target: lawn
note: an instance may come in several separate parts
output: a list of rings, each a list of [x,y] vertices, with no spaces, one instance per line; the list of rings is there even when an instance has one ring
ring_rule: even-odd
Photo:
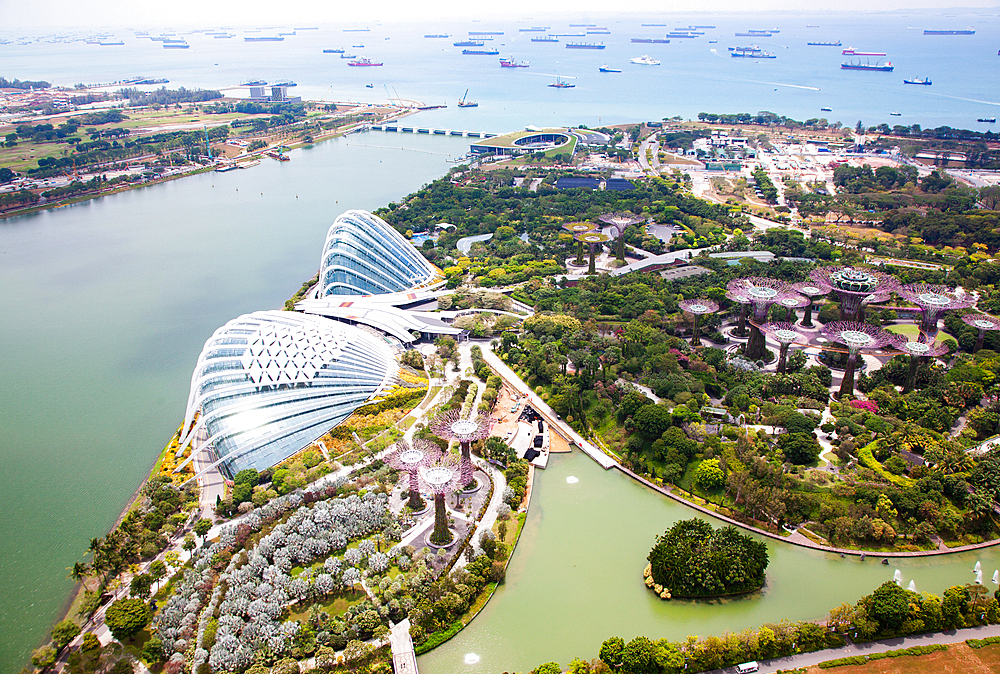
[[[335,616],[343,614],[352,606],[363,602],[366,598],[366,593],[359,587],[353,592],[349,592],[326,603],[318,604],[320,610],[326,612],[331,616]],[[294,612],[290,611],[288,620],[297,621],[304,623],[308,622],[311,604],[304,606],[296,606],[298,610]]]

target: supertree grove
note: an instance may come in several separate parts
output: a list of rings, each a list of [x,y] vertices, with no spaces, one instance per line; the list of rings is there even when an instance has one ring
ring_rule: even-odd
[[[624,237],[627,227],[638,224],[644,221],[643,216],[625,212],[616,212],[603,215],[597,218],[602,222],[611,226],[615,233],[617,241],[616,252],[616,257],[619,261],[624,262]]]
[[[595,230],[594,224],[583,222],[566,223],[562,228],[572,234],[577,243],[577,253],[575,262],[576,266],[583,266],[583,241],[578,238],[578,235]]]
[[[887,300],[891,293],[899,287],[898,281],[892,276],[878,271],[848,267],[833,266],[815,269],[810,274],[810,278],[820,287],[824,284],[839,296],[841,320],[864,322],[864,308],[871,302]]]
[[[439,546],[448,546],[452,541],[453,537],[448,525],[447,511],[445,505],[445,496],[458,490],[463,484],[463,470],[452,455],[444,455],[437,463],[431,466],[420,468],[418,472],[418,478],[422,489],[434,495],[435,503],[435,520],[433,532],[430,538],[430,542]]]
[[[608,241],[611,238],[602,233],[593,231],[588,231],[574,235],[577,241],[587,244],[589,247],[589,261],[588,274],[596,274],[595,259],[595,255],[596,247]]]
[[[714,301],[707,299],[693,299],[691,300],[684,300],[679,303],[680,308],[687,313],[692,314],[694,318],[693,337],[691,343],[692,346],[700,346],[699,329],[699,320],[701,315],[714,313],[719,310],[719,305]]]
[[[982,348],[986,332],[1000,330],[1000,319],[994,317],[986,314],[973,313],[964,315],[962,317],[963,322],[978,329],[977,340],[972,353],[975,353]]]
[[[474,470],[471,459],[471,443],[476,440],[484,439],[490,436],[495,421],[490,415],[475,415],[467,419],[462,418],[459,410],[451,410],[439,416],[431,423],[431,428],[437,436],[445,439],[458,441],[461,448],[461,469],[465,479],[462,485],[466,484],[472,480]]]
[[[922,308],[922,315],[920,323],[921,341],[933,342],[938,332],[938,322],[942,313],[949,310],[968,308],[975,305],[975,298],[961,289],[956,289],[945,286],[919,283],[900,286],[897,291],[901,296]]]
[[[927,343],[901,340],[895,344],[896,348],[905,353],[909,354],[909,367],[907,376],[905,381],[903,393],[906,393],[912,390],[915,384],[915,379],[918,366],[921,358],[936,357],[944,354],[948,352],[948,347],[942,343],[938,342]]]
[[[810,300],[809,304],[806,306],[801,325],[804,327],[813,327],[812,318],[812,306],[816,298],[824,296],[830,292],[832,288],[827,283],[813,282],[800,282],[802,283],[793,284],[793,288],[802,295]]]
[[[777,369],[777,373],[784,373],[786,370],[787,353],[790,345],[794,343],[806,343],[807,341],[805,337],[795,329],[795,325],[787,322],[773,322],[762,325],[761,327],[765,332],[779,343],[780,347]]]
[[[767,314],[770,306],[788,299],[801,298],[788,283],[775,279],[760,277],[748,277],[731,280],[727,285],[727,296],[739,302],[738,297],[747,297],[754,308],[754,318],[751,322],[751,334],[746,347],[745,354],[748,359],[755,360],[762,358],[766,351],[764,337],[758,326],[767,321]]]
[[[443,453],[437,445],[425,440],[415,440],[412,445],[403,439],[396,443],[395,448],[384,460],[386,464],[409,474],[409,497],[408,504],[412,511],[416,512],[422,509],[423,505],[420,495],[418,475],[419,469],[433,464],[440,459]]]
[[[862,351],[868,351],[880,349],[890,344],[897,344],[902,340],[899,336],[875,326],[853,321],[837,321],[828,324],[822,328],[822,334],[830,341],[847,346],[849,355],[843,379],[839,392],[839,397],[853,394],[854,388],[854,382],[858,353]]]

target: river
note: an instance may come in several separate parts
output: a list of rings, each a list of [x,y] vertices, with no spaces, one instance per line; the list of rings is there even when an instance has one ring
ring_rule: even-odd
[[[468,139],[401,135],[371,135],[331,141],[292,154],[292,162],[265,161],[254,169],[200,175],[0,222],[0,407],[4,417],[0,429],[0,497],[4,511],[0,529],[0,673],[17,673],[57,619],[72,585],[66,569],[85,555],[89,539],[107,532],[182,419],[193,367],[204,342],[217,327],[245,312],[279,307],[316,271],[327,228],[347,208],[374,209],[398,199],[447,172],[447,158],[468,151]]]
[[[947,586],[974,581],[974,563],[980,559],[988,588],[996,588],[988,580],[1000,563],[1000,549],[939,557],[891,560],[886,567],[875,554],[864,561],[814,551],[766,539],[770,559],[764,591],[741,599],[704,602],[659,600],[643,583],[642,571],[656,538],[676,521],[694,516],[696,512],[648,489],[617,471],[605,471],[582,453],[551,455],[547,470],[537,472],[529,513],[518,545],[509,566],[506,581],[474,621],[451,640],[417,660],[421,674],[497,674],[501,672],[528,671],[545,662],[556,661],[565,667],[576,656],[587,660],[596,657],[603,639],[619,635],[627,641],[637,635],[682,641],[687,635],[719,635],[770,622],[823,618],[829,608],[860,598],[901,570],[904,586],[913,580],[917,590],[940,594]]]

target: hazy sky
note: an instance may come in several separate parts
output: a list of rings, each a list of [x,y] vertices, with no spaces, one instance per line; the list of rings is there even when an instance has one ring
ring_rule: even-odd
[[[608,8],[618,6],[606,0],[505,0],[486,2],[463,0],[380,0],[376,2],[348,2],[344,0],[0,0],[1,27],[58,26],[126,26],[130,27],[240,25],[289,25],[302,22],[319,23],[351,21],[365,22],[477,17],[535,18],[550,13],[579,17],[607,15]],[[619,12],[650,14],[669,12],[726,12],[781,10],[886,11],[907,8],[943,7],[942,0],[762,0],[748,4],[746,0],[629,0]],[[965,7],[996,7],[996,0],[961,0]]]

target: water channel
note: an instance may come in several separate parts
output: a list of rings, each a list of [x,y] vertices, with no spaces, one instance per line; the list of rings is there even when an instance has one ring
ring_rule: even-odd
[[[891,560],[887,567],[874,555],[864,561],[808,550],[767,539],[770,559],[767,584],[761,593],[742,599],[711,602],[662,601],[645,588],[641,574],[654,539],[675,521],[693,516],[694,511],[646,488],[615,470],[606,472],[581,452],[551,456],[547,470],[536,472],[535,490],[521,538],[508,569],[507,580],[477,618],[453,639],[417,660],[421,674],[498,674],[502,672],[526,672],[544,662],[556,661],[565,666],[575,657],[595,658],[603,640],[611,636],[683,639],[689,635],[719,635],[770,622],[823,618],[828,609],[847,601],[854,601],[892,577],[899,568],[904,587],[913,579],[917,590],[940,594],[947,586],[974,581],[974,564],[980,559],[988,589],[996,588],[988,579],[1000,564],[1000,549],[991,550],[940,557]]]

